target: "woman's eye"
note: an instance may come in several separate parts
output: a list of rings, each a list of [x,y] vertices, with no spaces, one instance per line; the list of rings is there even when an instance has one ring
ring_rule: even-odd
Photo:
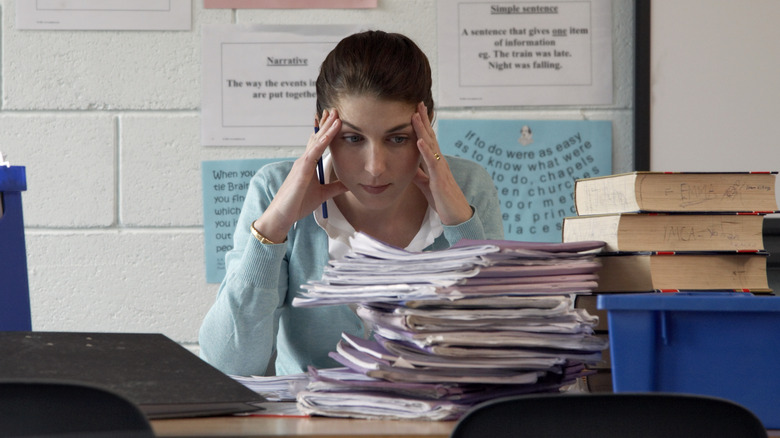
[[[361,139],[362,138],[358,135],[346,135],[342,137],[344,141],[348,142],[349,143],[356,143],[360,141]]]
[[[408,137],[404,136],[392,136],[394,137],[390,137],[390,142],[394,144],[404,144],[408,139]]]

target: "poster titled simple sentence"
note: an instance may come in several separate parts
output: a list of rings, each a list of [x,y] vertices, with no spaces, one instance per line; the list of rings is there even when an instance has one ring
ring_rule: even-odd
[[[516,1],[496,3],[482,0],[438,2],[438,22],[440,106],[492,106],[583,104],[608,104],[612,102],[611,5],[608,0],[557,1],[543,2]]]
[[[574,183],[577,179],[611,174],[612,150],[612,121],[480,120],[464,120],[444,119],[438,121],[438,140],[443,153],[469,159],[482,165],[491,175],[498,190],[506,239],[539,242],[561,242],[563,217],[576,215],[574,204]]]

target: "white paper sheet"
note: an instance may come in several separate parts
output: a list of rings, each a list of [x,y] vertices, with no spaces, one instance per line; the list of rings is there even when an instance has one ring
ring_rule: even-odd
[[[38,0],[32,1],[24,0],[16,2],[16,28],[21,29],[50,30],[190,30],[192,21],[191,0]]]
[[[377,8],[377,0],[204,0],[204,8],[232,8],[241,9],[258,8],[281,9],[298,9],[307,8],[311,9],[316,8],[320,9],[331,8],[345,9],[350,8]]]
[[[612,104],[611,0],[592,0],[580,1],[562,0],[542,3],[525,1],[517,1],[497,3],[483,0],[438,1],[439,106],[502,106]]]
[[[259,26],[212,25],[203,27],[203,84],[202,119],[202,145],[210,146],[304,146],[314,127],[316,94],[315,83],[321,64],[325,57],[342,38],[360,29],[356,26],[323,25],[289,26]]]

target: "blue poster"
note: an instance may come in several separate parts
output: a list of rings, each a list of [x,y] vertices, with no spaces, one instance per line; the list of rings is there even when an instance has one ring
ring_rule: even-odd
[[[206,279],[208,283],[220,283],[225,276],[225,253],[233,249],[233,235],[251,178],[264,165],[286,159],[246,159],[238,160],[202,161],[202,174]]]
[[[499,193],[504,225],[505,238],[511,240],[541,242],[560,242],[562,238],[562,223],[564,217],[577,215],[574,204],[574,180],[611,174],[612,152],[612,121],[486,120],[468,120],[446,119],[438,121],[438,140],[443,153],[469,159],[480,164],[491,174]]]

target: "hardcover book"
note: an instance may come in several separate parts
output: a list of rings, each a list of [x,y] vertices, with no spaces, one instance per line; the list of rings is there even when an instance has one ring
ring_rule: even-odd
[[[775,193],[776,172],[632,172],[592,178],[580,179],[575,182],[575,204],[578,215],[585,215],[636,212],[774,212],[778,209]]]
[[[605,254],[599,257],[603,267],[599,272],[600,279],[595,292],[645,292],[660,291],[665,292],[707,290],[712,291],[736,291],[767,292],[771,290],[768,285],[766,264],[767,252],[741,253],[649,253],[619,253]]]
[[[625,213],[619,214],[579,216],[563,218],[563,242],[587,240],[598,240],[606,242],[604,250],[608,252],[629,251],[722,251],[763,250],[763,215],[755,214],[644,214]]]

